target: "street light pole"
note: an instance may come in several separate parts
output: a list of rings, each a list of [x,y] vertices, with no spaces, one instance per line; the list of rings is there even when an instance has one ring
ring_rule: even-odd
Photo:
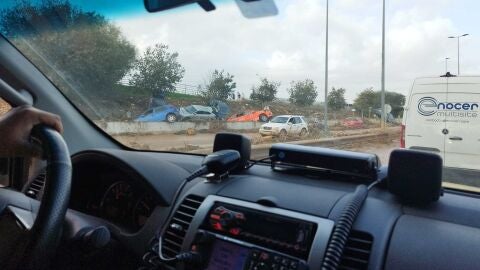
[[[450,36],[447,38],[456,38],[457,40],[457,75],[460,75],[460,44],[459,42],[461,37],[464,37],[470,35],[468,34],[469,33],[458,36]]]
[[[324,129],[325,133],[328,133],[328,82],[328,40],[329,34],[328,36],[329,8],[329,0],[326,0],[326,35],[325,56],[325,92],[324,113]]]
[[[460,42],[459,44],[460,37],[457,37],[457,74],[460,75],[460,48],[459,50]]]
[[[447,57],[445,59],[445,74],[447,74],[448,70],[448,60],[451,58]]]
[[[385,0],[383,0],[383,6],[382,27],[382,62],[381,81],[381,128],[385,130]]]

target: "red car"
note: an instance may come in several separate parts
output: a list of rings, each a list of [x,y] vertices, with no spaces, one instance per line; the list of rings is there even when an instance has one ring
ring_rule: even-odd
[[[269,108],[264,108],[263,110],[253,111],[246,113],[238,114],[227,119],[228,122],[250,122],[254,121],[267,122],[272,116],[273,115]]]
[[[342,121],[342,125],[348,128],[362,128],[364,127],[364,123],[362,119],[358,118],[351,117],[347,118]]]

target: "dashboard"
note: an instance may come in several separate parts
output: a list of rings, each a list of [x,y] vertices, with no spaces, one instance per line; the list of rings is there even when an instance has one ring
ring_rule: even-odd
[[[272,171],[269,166],[258,164],[239,174],[235,174],[220,182],[211,182],[202,176],[189,183],[175,201],[175,193],[182,181],[201,164],[203,156],[99,149],[80,153],[72,157],[74,168],[71,203],[66,227],[75,227],[79,220],[71,216],[95,219],[95,224],[106,224],[116,241],[128,250],[131,258],[135,258],[137,267],[142,266],[148,269],[230,269],[234,270],[255,269],[320,269],[323,257],[334,226],[357,184],[345,181]],[[382,186],[371,190],[354,224],[347,242],[347,248],[342,257],[340,269],[478,269],[478,259],[480,247],[480,198],[476,195],[447,190],[438,202],[422,206],[414,206],[403,204]],[[158,255],[171,258],[189,251],[195,251],[202,254],[202,264],[161,262]],[[159,249],[159,236],[163,243]]]
[[[115,174],[107,174],[97,178],[101,181],[94,181],[98,184],[100,183],[101,187],[88,191],[88,196],[81,191],[74,196],[79,199],[74,201],[71,208],[79,211],[105,219],[122,227],[127,230],[135,231],[141,228],[151,214],[156,204],[152,194],[142,189],[135,186],[135,184],[127,180],[119,180]]]
[[[158,203],[158,199],[153,188],[147,185],[144,180],[134,172],[125,168],[123,165],[116,164],[110,160],[94,160],[81,158],[77,157],[76,159],[79,163],[75,166],[72,179],[73,184],[70,208],[84,213],[104,219],[119,227],[119,228],[128,232],[134,232],[143,227]]]

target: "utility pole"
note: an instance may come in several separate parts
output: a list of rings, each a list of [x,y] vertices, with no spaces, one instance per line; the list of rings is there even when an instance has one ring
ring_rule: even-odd
[[[460,73],[460,44],[459,42],[461,37],[464,37],[470,35],[468,34],[469,33],[457,36],[451,36],[447,37],[451,39],[453,38],[456,38],[457,40],[457,74],[459,77]]]
[[[460,48],[459,50],[460,45],[459,41],[460,39],[461,38],[457,37],[457,72],[459,76],[460,74]]]
[[[445,59],[445,74],[447,74],[448,70],[448,60],[451,58],[447,57]]]
[[[324,113],[324,130],[327,135],[329,131],[328,124],[328,36],[329,38],[328,32],[329,28],[328,24],[329,22],[329,0],[326,0],[326,35],[325,56],[325,92]]]
[[[383,0],[383,6],[382,27],[382,62],[381,81],[381,128],[385,130],[385,0]]]

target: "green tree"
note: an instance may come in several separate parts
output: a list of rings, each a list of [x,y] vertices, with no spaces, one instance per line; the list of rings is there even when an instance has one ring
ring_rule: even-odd
[[[354,107],[359,110],[366,112],[371,108],[373,110],[377,109],[381,109],[381,91],[374,91],[373,88],[368,88],[359,93],[357,97],[354,102]],[[403,110],[403,106],[405,105],[405,95],[395,92],[387,91],[385,93],[385,104],[390,104],[392,107],[392,114],[397,117],[400,115]]]
[[[219,71],[215,70],[211,75],[204,87],[199,87],[202,95],[205,99],[209,100],[220,100],[224,101],[233,96],[236,85],[234,81],[234,76],[223,70]]]
[[[402,114],[404,107],[406,99],[405,95],[395,92],[386,91],[385,94],[385,102],[386,104],[390,104],[392,108],[392,112],[391,112],[395,117],[399,117]],[[378,99],[380,99],[380,91],[378,91]]]
[[[332,89],[328,94],[327,101],[328,99],[328,105],[332,110],[337,111],[345,108],[346,104],[345,95],[346,90],[344,88],[340,88],[336,89],[333,86]]]
[[[291,86],[288,90],[289,94],[290,94],[289,101],[295,105],[304,106],[312,105],[315,101],[318,94],[317,89],[312,79],[306,79],[303,81],[292,81]]]
[[[355,109],[360,110],[367,111],[370,109],[368,108],[373,109],[377,108],[377,103],[379,106],[380,100],[377,101],[377,95],[373,88],[367,88],[358,94],[358,95],[354,101],[353,105]]]
[[[178,61],[178,52],[169,53],[168,46],[163,44],[156,44],[155,46],[149,47],[145,50],[144,54],[134,63],[134,71],[131,80],[130,79],[131,84],[141,89],[148,90],[153,96],[157,96],[175,91],[175,84],[181,81],[186,71]]]
[[[88,12],[84,11],[65,0],[44,0],[37,2],[19,1],[17,5],[0,11],[0,30],[6,36],[44,73],[58,86],[68,94],[72,89],[88,97],[97,96],[114,89],[116,84],[130,69],[135,59],[135,48],[122,34],[118,27],[112,24],[104,17],[94,12]]]
[[[260,85],[252,88],[252,92],[250,95],[250,99],[252,100],[259,101],[263,104],[267,102],[270,102],[274,100],[276,96],[280,82],[270,81],[266,78],[262,78],[260,81]]]

